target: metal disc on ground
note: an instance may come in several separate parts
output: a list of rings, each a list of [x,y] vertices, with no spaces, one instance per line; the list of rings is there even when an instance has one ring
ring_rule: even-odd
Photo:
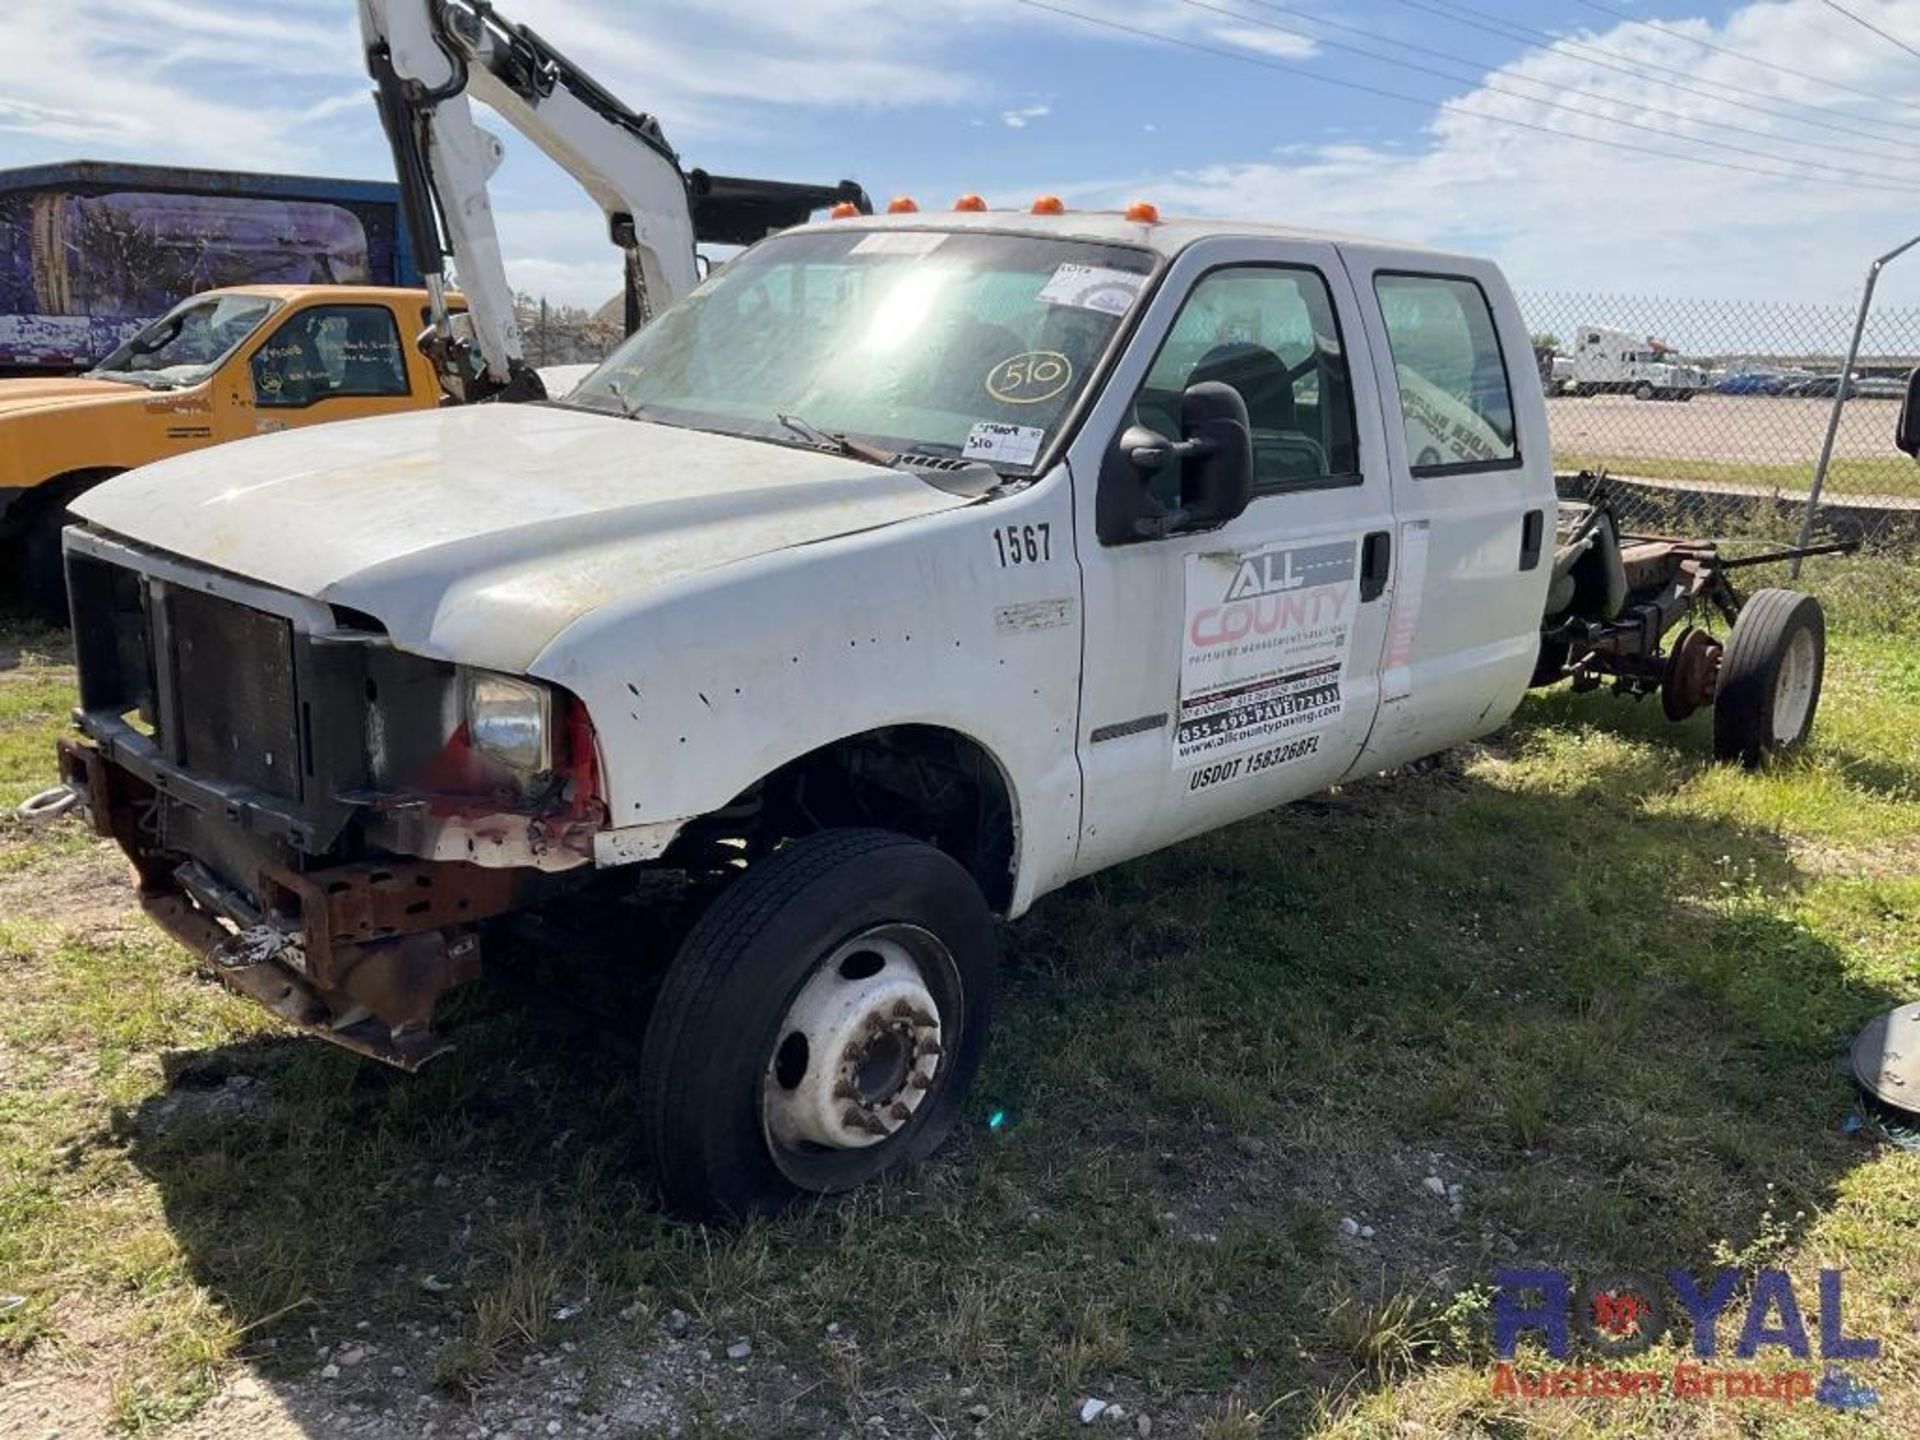
[[[1875,1099],[1897,1111],[1920,1116],[1920,1003],[1905,1005],[1873,1019],[1856,1038],[1851,1051],[1852,1068],[1860,1085]]]

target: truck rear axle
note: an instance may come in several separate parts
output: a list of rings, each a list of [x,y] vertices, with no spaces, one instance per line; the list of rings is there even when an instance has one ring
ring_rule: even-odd
[[[1724,557],[1715,542],[1666,536],[1621,536],[1606,505],[1568,501],[1562,507],[1554,574],[1535,678],[1536,687],[1570,678],[1576,690],[1593,690],[1610,680],[1615,693],[1643,697],[1658,692],[1666,718],[1678,723],[1708,705],[1716,711],[1716,749],[1721,756],[1756,764],[1766,754],[1795,747],[1811,727],[1823,667],[1824,631],[1817,602],[1794,591],[1764,590],[1745,598],[1729,577],[1735,570],[1823,554],[1851,553],[1859,542],[1792,548],[1741,557]],[[1731,631],[1724,641],[1711,627],[1719,621]],[[1764,615],[1742,621],[1756,601]]]

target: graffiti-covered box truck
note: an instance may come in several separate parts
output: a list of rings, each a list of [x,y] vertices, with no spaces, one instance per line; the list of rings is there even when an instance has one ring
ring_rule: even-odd
[[[998,915],[1011,918],[1075,877],[1493,730],[1516,708],[1538,665],[1550,587],[1581,588],[1555,548],[1546,413],[1520,311],[1490,262],[1280,228],[1123,214],[997,213],[830,220],[762,241],[630,340],[562,403],[441,410],[266,437],[136,470],[83,496],[65,540],[80,679],[79,733],[61,742],[62,777],[133,860],[147,909],[236,989],[336,1043],[409,1069],[442,1050],[435,1000],[478,974],[489,923],[539,906],[620,904],[662,886],[697,897],[648,1015],[640,1065],[653,1174],[677,1211],[739,1215],[846,1188],[930,1153],[951,1130],[986,1043]],[[1569,566],[1596,552],[1583,520]]]
[[[243,284],[417,286],[421,282],[399,214],[397,185],[385,182],[80,161],[0,170],[0,375],[74,374],[91,368],[140,330],[188,297],[210,289]]]
[[[425,298],[391,183],[74,161],[0,171],[0,570],[46,618],[65,618],[59,539],[70,499],[115,473],[176,453],[270,430],[438,404],[441,388],[410,343],[422,328]]]

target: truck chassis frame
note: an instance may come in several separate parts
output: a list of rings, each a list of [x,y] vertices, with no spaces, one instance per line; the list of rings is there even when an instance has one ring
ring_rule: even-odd
[[[1731,576],[1737,571],[1824,555],[1854,553],[1861,547],[1858,540],[1786,547],[1732,558],[1721,553],[1718,541],[1663,535],[1620,535],[1619,554],[1626,581],[1626,599],[1615,615],[1600,620],[1575,614],[1543,624],[1541,662],[1534,681],[1541,686],[1570,677],[1577,692],[1591,692],[1611,680],[1613,693],[1641,698],[1658,692],[1666,718],[1677,723],[1714,702],[1725,643],[1700,621],[1715,615],[1730,628],[1737,623],[1746,598]]]

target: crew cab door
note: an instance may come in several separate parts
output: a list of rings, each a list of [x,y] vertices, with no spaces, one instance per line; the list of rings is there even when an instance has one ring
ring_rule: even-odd
[[[1379,717],[1361,768],[1373,771],[1427,755],[1499,728],[1524,695],[1538,655],[1539,629],[1551,567],[1556,505],[1544,396],[1518,369],[1532,355],[1528,333],[1507,285],[1493,265],[1438,256],[1410,266],[1408,254],[1369,247],[1341,246],[1363,308],[1376,389],[1386,415],[1386,465],[1393,491],[1397,585]]]
[[[276,317],[264,334],[228,361],[216,381],[215,402],[222,439],[234,439],[306,425],[425,408],[434,403],[438,390],[422,395],[409,363],[398,318],[387,304],[370,301],[324,301],[297,306]]]
[[[1085,873],[1326,787],[1353,767],[1374,719],[1390,594],[1392,498],[1379,405],[1355,399],[1354,372],[1371,385],[1358,300],[1331,245],[1236,237],[1199,242],[1174,260],[1071,453],[1086,633],[1078,743],[1085,789],[1077,871]],[[1254,495],[1243,513],[1216,528],[1101,540],[1096,519],[1103,487],[1141,483],[1118,441],[1136,423],[1178,440],[1183,390],[1208,381],[1229,384],[1246,400],[1255,449]],[[1177,503],[1181,476],[1171,470],[1149,482],[1165,503]]]

